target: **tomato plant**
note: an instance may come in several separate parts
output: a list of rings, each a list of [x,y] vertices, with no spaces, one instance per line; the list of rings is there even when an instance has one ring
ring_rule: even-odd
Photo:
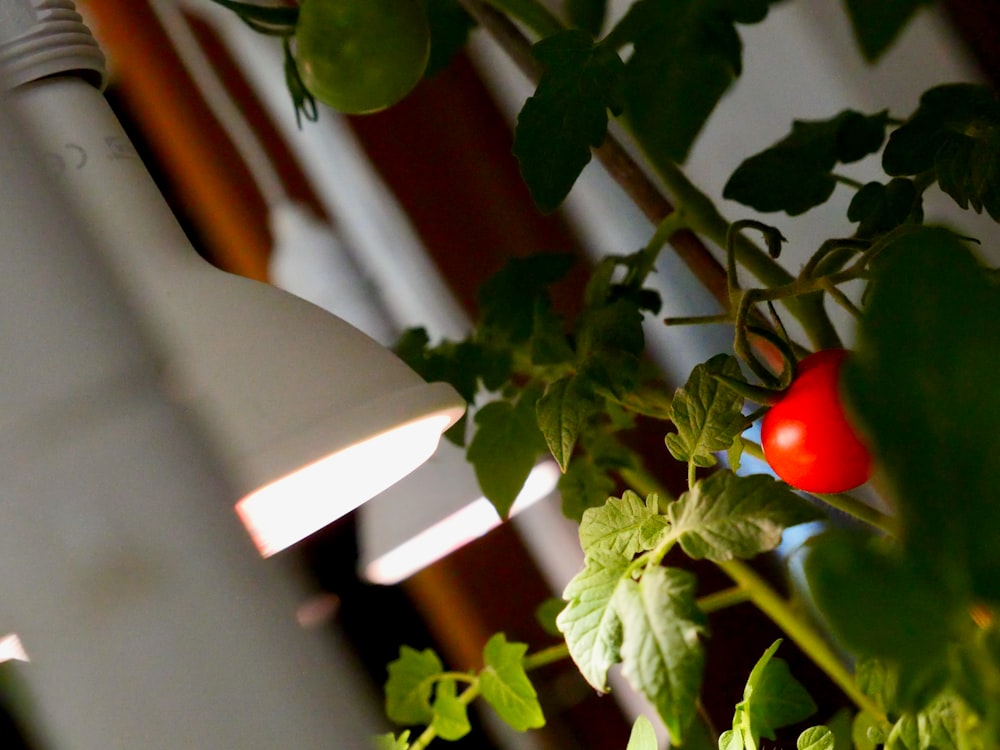
[[[776,474],[793,487],[810,492],[835,493],[853,489],[867,481],[871,471],[871,455],[845,412],[840,389],[840,371],[849,353],[841,348],[810,354],[799,363],[797,376],[779,402],[771,408],[762,420],[761,437],[765,458]]]
[[[395,104],[413,89],[423,76],[430,52],[430,34],[426,16],[419,0],[302,0],[295,30],[295,57],[302,82],[316,98],[338,111],[351,114],[369,113]]]
[[[793,272],[782,259],[782,228],[747,217],[729,220],[683,167],[712,111],[742,73],[741,27],[764,22],[778,0],[635,0],[614,23],[602,0],[425,0],[436,40],[462,38],[475,18],[527,72],[535,88],[515,122],[512,151],[540,211],[557,210],[592,157],[600,158],[653,225],[646,245],[630,255],[607,254],[592,268],[576,317],[556,315],[551,290],[569,266],[552,252],[513,259],[479,291],[476,328],[464,341],[431,342],[423,328],[406,332],[398,347],[399,355],[430,379],[448,379],[472,402],[488,391],[466,448],[481,487],[500,515],[506,515],[536,460],[548,452],[565,472],[559,486],[565,515],[578,523],[585,567],[567,585],[547,622],[566,642],[532,653],[498,635],[485,644],[483,672],[457,676],[430,650],[401,649],[386,685],[386,712],[403,730],[380,738],[383,749],[421,750],[436,738],[455,740],[468,732],[466,704],[478,696],[518,730],[540,727],[546,719],[526,672],[569,654],[592,688],[606,693],[614,666],[647,699],[676,744],[714,729],[698,712],[709,636],[706,615],[749,600],[839,688],[846,702],[788,744],[815,749],[1000,748],[1000,507],[993,456],[1000,455],[1000,391],[990,385],[1000,333],[1000,272],[974,254],[968,234],[925,225],[925,194],[936,189],[959,208],[1000,216],[1000,99],[988,85],[968,83],[936,85],[908,112],[842,110],[821,120],[793,120],[788,134],[736,166],[720,195],[758,214],[782,213],[782,224],[828,202],[835,191],[852,191],[841,232],[806,251],[807,260]],[[406,0],[303,0],[296,32],[300,79],[337,109],[366,112],[398,99],[417,78],[424,36]],[[659,315],[660,298],[645,284],[670,245],[717,302],[720,313],[667,318],[666,324],[725,323],[734,329],[733,347],[696,366],[682,387],[671,390],[645,357],[644,325]],[[793,679],[774,642],[750,673],[731,726],[707,746],[749,750],[816,711],[808,690]],[[803,568],[817,612],[808,614],[748,562],[778,549],[784,529],[816,520],[848,529],[810,539]],[[880,3],[843,1],[864,57],[879,58],[926,0],[898,0],[888,14]],[[622,434],[651,420],[662,423],[666,451],[687,467],[687,488],[673,496],[658,472],[665,456],[639,453]],[[355,51],[334,39],[342,8],[359,13],[375,49]],[[704,594],[684,558],[716,564],[733,587]],[[875,455],[886,493],[878,507],[850,494],[872,470]],[[784,482],[740,468],[743,453],[765,458]],[[782,379],[774,353],[802,360],[793,383]],[[657,741],[642,729],[629,748],[655,750]],[[850,173],[860,161],[880,162],[882,174]],[[849,311],[851,330],[834,324],[829,307]],[[264,20],[260,6],[215,0]],[[745,431],[762,414],[760,446]],[[772,408],[746,414],[745,398]],[[743,233],[762,231],[764,246]]]

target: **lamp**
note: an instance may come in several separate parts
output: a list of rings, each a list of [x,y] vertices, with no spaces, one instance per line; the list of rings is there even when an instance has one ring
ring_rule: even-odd
[[[0,0],[0,60],[4,65],[4,84],[35,139],[99,241],[96,245],[125,290],[141,325],[160,346],[175,397],[196,412],[242,498],[235,506],[263,555],[272,554],[350,511],[415,468],[433,453],[442,432],[461,416],[465,404],[449,385],[427,384],[375,341],[323,310],[274,287],[220,271],[197,256],[95,83],[103,78],[103,61],[97,46],[69,0]]]
[[[363,747],[382,725],[375,702],[364,698],[370,684],[335,629],[305,632],[291,616],[302,595],[281,563],[261,561],[225,501],[233,493],[199,433],[170,399],[160,354],[142,334],[127,303],[89,239],[88,227],[73,211],[22,132],[16,104],[0,96],[0,348],[4,359],[0,374],[0,590],[4,626],[19,634],[32,663],[13,668],[26,690],[16,696],[32,746],[89,750],[173,750],[177,748],[318,749]],[[0,17],[12,18],[10,0],[1,0]]]
[[[443,440],[432,457],[406,478],[371,499],[358,513],[359,574],[372,583],[395,584],[497,527],[502,521],[495,508],[482,494],[477,479],[462,450]],[[275,244],[270,261],[270,274],[276,285],[313,301],[383,340],[397,336],[398,327],[374,288],[364,295],[355,292],[366,287],[362,269],[329,226],[288,203],[273,211]],[[509,512],[512,517],[553,493],[561,474],[554,461],[547,459],[536,464]]]

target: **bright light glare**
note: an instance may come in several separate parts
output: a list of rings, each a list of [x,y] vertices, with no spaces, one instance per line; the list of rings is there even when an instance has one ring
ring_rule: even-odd
[[[28,662],[29,658],[18,635],[11,633],[0,638],[0,662],[15,660]]]
[[[434,454],[443,431],[451,421],[447,414],[436,414],[400,426],[330,455],[251,493],[236,504],[236,509],[262,556],[266,557],[284,549],[348,513],[414,470]]]
[[[493,505],[484,497],[480,496],[452,514],[416,534],[371,562],[365,567],[364,576],[371,582],[390,585],[397,583],[456,550],[500,525],[501,521]],[[511,517],[546,497],[554,490],[559,478],[559,470],[553,462],[545,462],[535,466],[509,512]]]

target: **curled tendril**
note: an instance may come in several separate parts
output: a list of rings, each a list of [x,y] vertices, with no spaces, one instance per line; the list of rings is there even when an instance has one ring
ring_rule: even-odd
[[[283,39],[284,61],[284,68],[286,83],[294,105],[297,126],[301,129],[303,116],[308,122],[315,122],[318,118],[318,110],[316,100],[306,87],[299,74],[297,64],[287,36]]]

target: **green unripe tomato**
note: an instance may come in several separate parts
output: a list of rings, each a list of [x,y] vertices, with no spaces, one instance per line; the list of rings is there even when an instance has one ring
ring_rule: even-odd
[[[361,114],[380,110],[395,104],[413,89],[420,80],[426,67],[430,48],[430,33],[425,12],[420,0],[302,0],[295,32],[295,56],[300,76],[307,89],[319,100],[338,111],[350,114]]]

